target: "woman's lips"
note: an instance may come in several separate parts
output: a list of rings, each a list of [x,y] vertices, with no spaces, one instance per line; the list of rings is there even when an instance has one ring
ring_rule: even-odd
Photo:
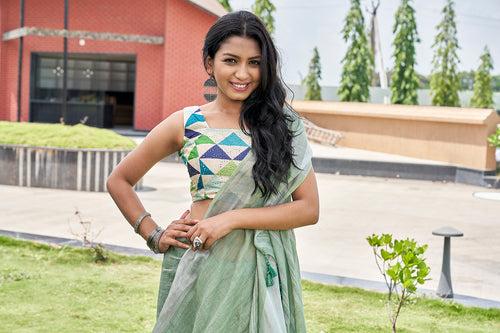
[[[246,85],[237,84],[230,82],[230,83],[234,90],[238,91],[239,92],[243,92],[247,90],[250,84],[251,83],[244,84]]]

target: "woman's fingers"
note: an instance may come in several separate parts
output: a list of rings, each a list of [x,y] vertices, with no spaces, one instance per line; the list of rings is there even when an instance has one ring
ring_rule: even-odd
[[[180,221],[180,223],[193,226],[194,225],[196,225],[199,221],[200,220],[190,219],[184,219],[184,221],[183,219],[181,223]]]
[[[192,238],[192,243],[193,243],[195,238],[198,237],[203,241],[202,246],[197,250],[208,250],[212,244],[213,242],[212,238],[208,237],[206,239],[200,234],[202,233],[196,233]]]
[[[172,238],[176,238],[183,237],[187,238],[187,232],[183,231],[173,230],[171,236]]]
[[[181,216],[180,219],[184,219],[190,214],[190,210],[186,210]]]
[[[187,219],[182,219],[178,220],[173,220],[171,224],[181,224],[194,225],[199,222],[199,220]]]
[[[208,237],[202,235],[201,233],[202,232],[197,230],[192,234],[190,238],[192,244],[193,242],[194,244],[194,239],[197,237],[199,237],[203,243],[203,246],[208,238]]]
[[[173,230],[169,230],[164,233],[164,234],[160,240],[160,244],[166,244],[168,245],[165,250],[170,246],[174,246],[182,248],[189,248],[191,244],[186,244],[177,240],[176,238],[178,237],[182,237],[187,238],[186,236],[186,232]],[[161,249],[164,246],[160,246]]]
[[[165,232],[167,238],[174,239],[182,237],[187,238],[187,231],[171,229]]]
[[[194,225],[193,227],[190,227],[190,229],[187,233],[188,238],[190,238],[192,243],[194,238],[193,234],[197,231],[198,227],[198,225]]]
[[[203,245],[203,249],[206,250],[210,249],[215,241],[214,242],[213,238],[209,238],[206,240],[205,241]]]
[[[171,229],[174,230],[179,230],[186,231],[186,232],[190,230],[192,227],[188,225],[180,224],[175,224],[173,225],[172,225]]]
[[[178,247],[187,249],[191,247],[190,246],[189,244],[186,244],[175,239],[169,238],[166,241],[169,245]]]

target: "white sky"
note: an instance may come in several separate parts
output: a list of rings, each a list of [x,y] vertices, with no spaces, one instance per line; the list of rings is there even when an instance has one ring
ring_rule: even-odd
[[[340,78],[341,64],[346,48],[340,32],[350,4],[350,0],[271,0],[277,8],[275,14],[275,40],[283,61],[282,71],[286,82],[290,84],[300,84],[300,77],[306,75],[314,46],[319,47],[322,69],[322,85],[337,85]],[[479,63],[479,57],[485,45],[489,47],[495,67],[492,73],[500,73],[500,0],[455,0],[459,46],[460,70],[475,69]],[[435,27],[441,19],[441,10],[446,0],[414,0],[413,4],[417,18],[417,28],[421,41],[417,46],[417,71],[425,75],[430,73],[433,53],[432,46],[436,32]],[[394,14],[401,0],[381,0],[378,16],[385,67],[392,67],[392,29],[394,22]],[[250,10],[254,0],[229,0],[234,10],[244,9]],[[369,19],[366,9],[370,4],[370,0],[361,0],[366,23]]]

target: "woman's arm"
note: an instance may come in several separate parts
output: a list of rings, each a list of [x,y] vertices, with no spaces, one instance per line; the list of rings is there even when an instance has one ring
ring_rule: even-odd
[[[319,216],[319,202],[317,186],[314,171],[312,168],[302,183],[292,194],[292,202],[272,206],[257,208],[247,208],[231,210],[208,218],[200,221],[188,232],[187,237],[193,242],[196,235],[200,235],[204,242],[203,249],[209,249],[214,242],[236,229],[284,230],[300,227],[317,223]]]
[[[137,217],[145,210],[133,188],[133,187],[147,172],[152,166],[165,157],[179,150],[182,144],[183,136],[183,110],[174,113],[165,119],[149,132],[145,139],[117,165],[109,176],[106,183],[107,190],[125,218],[132,226]],[[146,217],[141,224],[139,230],[140,235],[145,239],[154,230],[157,225],[151,217]]]
[[[220,214],[220,217],[227,221],[231,229],[251,229],[274,230],[285,230],[315,224],[319,218],[319,202],[317,185],[314,170],[312,168],[302,183],[292,194],[293,201],[291,202],[272,206],[257,208],[247,208],[231,210]]]

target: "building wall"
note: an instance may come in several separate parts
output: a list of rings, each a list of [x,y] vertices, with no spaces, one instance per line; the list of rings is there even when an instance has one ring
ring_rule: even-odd
[[[0,119],[4,120],[16,120],[17,118],[16,108],[17,100],[17,58],[18,42],[0,42],[1,46],[0,61]],[[11,6],[10,3],[16,1],[8,0],[2,0],[0,3],[0,28],[2,29],[1,33],[10,30],[11,27],[19,24],[19,5]]]
[[[205,36],[209,28],[216,20],[212,16],[201,10],[189,10],[193,6],[186,1],[182,0],[171,0],[167,2],[165,32],[165,44],[170,46],[165,49],[164,65],[165,71],[163,97],[163,108],[164,112],[163,117],[187,105],[198,105],[206,103],[203,97],[203,83],[209,77],[204,69],[202,59],[202,49]]]
[[[125,0],[80,0],[69,3],[69,29],[130,34],[164,36],[164,45],[87,40],[84,46],[80,46],[78,39],[68,39],[68,52],[73,53],[131,54],[136,56],[135,116],[134,127],[139,130],[149,130],[170,114],[183,106],[204,103],[202,85],[207,76],[201,63],[201,49],[206,32],[217,17],[183,0],[145,0],[141,1]],[[19,39],[1,42],[0,55],[0,119],[15,121],[17,116],[17,56]],[[28,121],[31,56],[31,52],[63,52],[63,39],[58,37],[45,37],[29,36],[24,38],[22,85],[22,121]],[[64,2],[55,0],[27,1],[25,7],[25,26],[29,26],[62,29],[64,21]],[[1,33],[17,28],[19,24],[19,0],[2,0],[0,4],[0,21]]]

